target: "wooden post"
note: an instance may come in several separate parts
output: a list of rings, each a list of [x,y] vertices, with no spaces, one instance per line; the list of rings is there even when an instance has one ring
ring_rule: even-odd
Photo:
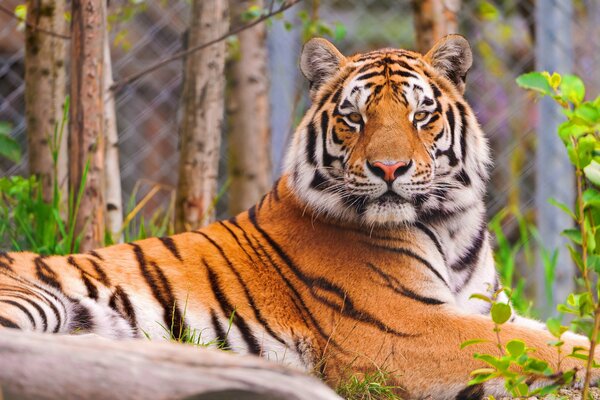
[[[412,0],[415,28],[416,46],[416,50],[424,54],[433,47],[433,44],[439,39],[448,34],[458,32],[458,21],[457,14],[461,5],[461,0]]]
[[[238,34],[239,46],[239,54],[234,56],[229,70],[231,79],[230,92],[228,96],[230,119],[228,146],[229,154],[229,174],[231,181],[229,196],[229,213],[235,215],[257,203],[270,188],[272,167],[270,156],[271,146],[270,123],[269,86],[267,66],[268,62],[266,43],[266,24],[259,24]],[[264,7],[263,0],[247,0],[243,1],[233,0],[230,5],[237,24],[243,23],[239,17],[251,6]]]
[[[77,196],[81,183],[85,186],[79,209],[75,217],[76,234],[81,234],[80,251],[88,251],[103,244],[104,234],[104,204],[103,200],[104,148],[103,123],[104,114],[103,81],[103,63],[106,7],[105,0],[72,0],[71,57],[71,98],[69,144],[69,189]],[[83,173],[89,163],[86,182],[82,182]]]
[[[26,0],[27,18],[25,48],[25,104],[29,161],[29,172],[41,178],[43,197],[46,202],[52,202],[55,178],[64,203],[66,199],[67,173],[67,132],[58,132],[58,137],[54,138],[55,128],[61,124],[63,115],[63,108],[66,97],[66,61],[66,45],[69,41],[64,38],[49,35],[37,29],[64,34],[68,31],[65,16],[65,0]],[[55,166],[51,151],[56,150],[58,154]],[[57,145],[57,149],[52,149],[53,142]]]
[[[224,70],[226,47],[224,40],[190,55],[185,59],[182,101],[183,115],[180,130],[180,154],[179,177],[176,200],[175,227],[177,232],[194,229],[213,221],[215,216],[214,204],[217,194],[218,163],[220,156],[221,135],[224,116]],[[188,34],[188,47],[193,47],[213,40],[227,32],[229,26],[227,0],[193,0],[190,16],[190,26]]]

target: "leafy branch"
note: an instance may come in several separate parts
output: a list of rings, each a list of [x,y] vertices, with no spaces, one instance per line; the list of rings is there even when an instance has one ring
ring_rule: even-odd
[[[41,28],[36,25],[31,23],[24,18],[16,14],[11,10],[7,7],[1,4],[0,5],[0,11],[13,18],[17,20],[31,28],[35,32],[40,32],[45,34],[51,36],[67,40],[70,40],[71,36],[51,31]]]
[[[279,7],[274,8],[274,0],[272,0],[268,10],[249,23],[239,26],[216,38],[205,43],[178,52],[159,61],[140,71],[118,81],[113,84],[110,89],[114,91],[119,91],[122,87],[139,79],[145,75],[158,69],[174,61],[185,57],[196,52],[222,41],[243,31],[249,29],[278,14],[282,13],[303,0],[284,0]]]
[[[519,76],[517,82],[520,86],[551,98],[560,105],[567,120],[558,127],[558,134],[566,148],[570,160],[575,169],[576,187],[577,192],[575,210],[571,211],[571,206],[552,201],[557,206],[574,220],[576,227],[562,232],[572,243],[568,248],[581,276],[580,282],[583,287],[583,292],[570,294],[565,304],[558,304],[558,311],[575,315],[573,325],[588,336],[590,343],[589,349],[577,349],[587,351],[587,355],[577,351],[572,356],[586,361],[586,372],[582,395],[582,399],[588,398],[592,367],[597,369],[598,365],[594,360],[594,354],[597,346],[600,327],[600,302],[598,298],[598,276],[600,270],[600,228],[596,221],[600,220],[600,138],[600,95],[594,101],[585,101],[585,86],[582,80],[574,75],[560,75],[556,73],[540,72],[533,72]],[[595,277],[590,273],[595,271]]]

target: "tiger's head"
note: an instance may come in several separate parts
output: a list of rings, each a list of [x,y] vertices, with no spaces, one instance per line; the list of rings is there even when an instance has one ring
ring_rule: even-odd
[[[466,75],[473,61],[469,43],[460,35],[449,35],[438,41],[426,55],[399,49],[382,49],[345,58],[329,41],[314,38],[304,45],[300,62],[301,70],[310,83],[311,105],[295,134],[292,146],[287,156],[285,168],[292,191],[316,213],[371,226],[410,224],[434,215],[469,206],[470,202],[482,200],[489,161],[487,143],[470,108],[463,98]]]

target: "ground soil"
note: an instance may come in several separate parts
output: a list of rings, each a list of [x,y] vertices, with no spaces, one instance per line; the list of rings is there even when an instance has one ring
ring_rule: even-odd
[[[573,389],[563,389],[559,391],[559,396],[552,396],[552,395],[541,398],[535,397],[531,397],[527,400],[543,400],[541,399],[549,400],[566,399],[581,400],[581,391]],[[593,388],[590,390],[591,394],[591,398],[594,400],[600,400],[600,388]],[[501,400],[508,400],[511,398],[504,398]]]

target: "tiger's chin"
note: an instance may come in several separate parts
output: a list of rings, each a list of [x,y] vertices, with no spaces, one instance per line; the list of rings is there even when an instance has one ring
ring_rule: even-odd
[[[411,204],[407,202],[398,203],[386,202],[372,202],[366,206],[364,213],[362,215],[364,223],[369,226],[384,226],[388,227],[414,224],[417,220],[417,213],[415,207]]]

